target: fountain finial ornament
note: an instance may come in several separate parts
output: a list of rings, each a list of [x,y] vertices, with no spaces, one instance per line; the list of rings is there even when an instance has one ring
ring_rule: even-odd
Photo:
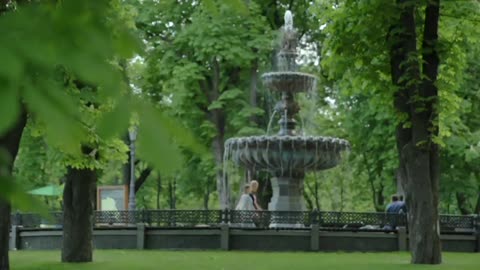
[[[290,10],[288,10],[285,12],[284,19],[284,25],[286,30],[293,30],[293,16]]]
[[[279,70],[284,71],[294,71],[297,69],[295,61],[297,54],[296,50],[297,44],[297,33],[293,26],[293,16],[291,11],[287,10],[284,16],[284,25],[281,30],[280,46],[280,50],[278,56]]]

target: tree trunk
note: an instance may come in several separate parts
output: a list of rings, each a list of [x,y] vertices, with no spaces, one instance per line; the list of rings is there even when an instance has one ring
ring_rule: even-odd
[[[340,208],[340,212],[343,212],[344,204],[344,183],[342,178],[340,181],[340,202],[339,200]]]
[[[177,209],[177,177],[174,177],[173,179],[172,196],[172,209]]]
[[[224,178],[223,170],[223,166],[224,144],[224,139],[223,134],[219,134],[214,138],[213,145],[213,149],[215,161],[216,169],[216,175],[217,189],[220,202],[220,209],[224,209],[229,208],[229,201],[228,186],[228,180],[226,174]]]
[[[475,214],[480,215],[480,190],[478,193],[477,200],[475,208]]]
[[[156,209],[160,209],[160,196],[162,187],[161,186],[161,178],[160,174],[159,174],[156,180]]]
[[[127,157],[127,161],[122,167],[123,176],[122,183],[119,183],[128,186],[129,186],[130,180],[130,161],[131,163],[130,156],[130,148],[129,146],[130,144],[128,131],[127,133],[123,135],[122,139],[125,144],[128,148],[129,149],[127,153],[126,152]]]
[[[377,201],[377,205],[378,209],[381,209],[381,211],[384,211],[385,207],[385,197],[383,191],[384,193],[384,187],[382,183],[380,183],[380,186],[378,190],[377,191],[377,197],[376,195]]]
[[[208,210],[209,208],[210,191],[210,188],[208,184],[207,183],[205,190],[205,192],[203,200],[203,206],[204,210]]]
[[[8,254],[9,250],[9,243],[10,221],[10,217],[11,213],[10,204],[4,200],[0,199],[0,217],[1,215],[0,222],[0,270],[9,270],[9,258]]]
[[[16,123],[10,130],[0,136],[0,151],[4,151],[9,154],[8,159],[5,164],[0,163],[0,177],[10,177],[12,173],[14,161],[18,152],[19,147],[24,127],[25,127],[27,118],[25,110],[22,105],[22,110]],[[9,202],[0,198],[0,270],[9,270],[9,258],[8,254],[9,250],[10,226],[11,208]],[[0,179],[0,180],[4,181],[4,179]]]
[[[174,177],[168,182],[169,198],[169,205],[171,210],[177,209],[176,208],[176,194],[175,196],[176,190],[176,178]]]
[[[313,210],[313,206],[314,208],[313,203],[311,197],[306,193],[308,192],[303,192],[303,196],[306,203],[307,203],[307,207],[309,210]]]
[[[224,144],[226,121],[225,111],[222,109],[215,109],[211,111],[211,119],[215,126],[217,131],[217,134],[213,140],[212,146],[215,159],[216,167],[217,190],[218,190],[220,202],[220,208],[223,209],[230,208],[230,199],[228,179],[223,175],[223,166]],[[209,97],[211,102],[217,100],[220,96],[220,64],[215,58],[212,62],[213,69],[211,94]]]
[[[406,200],[408,211],[409,239],[412,263],[425,264],[441,264],[441,253],[438,206],[439,200],[439,158],[438,147],[434,141],[434,137],[438,134],[438,113],[436,109],[438,102],[438,91],[435,84],[437,78],[439,61],[436,49],[439,13],[439,0],[430,1],[427,6],[426,11],[422,48],[423,52],[423,68],[420,70],[417,48],[416,24],[415,19],[416,2],[408,0],[396,0],[400,10],[400,22],[390,31],[392,44],[391,57],[392,81],[398,88],[394,97],[395,108],[407,118],[397,129],[397,145],[400,157],[400,164],[399,175],[406,193]]]
[[[257,88],[258,80],[258,58],[255,58],[252,64],[250,71],[250,105],[254,108],[258,107],[257,106],[258,94],[258,86]],[[255,124],[257,126],[259,126],[259,122],[256,116],[254,114],[251,118],[251,122]]]
[[[404,158],[406,159],[407,181],[407,200],[410,247],[412,254],[412,263],[433,264],[441,263],[441,248],[439,236],[440,232],[439,227],[438,200],[438,178],[432,172],[437,164],[431,160],[434,153],[425,151],[409,145],[404,150]]]
[[[93,221],[93,208],[94,192],[96,184],[96,172],[89,169],[82,169],[68,168],[67,176],[63,194],[64,208],[63,242],[62,249],[62,262],[91,262],[93,245],[92,239]]]
[[[168,192],[169,196],[168,198],[169,208],[172,209],[173,209],[173,202],[172,185],[171,180],[169,180],[168,185]]]
[[[142,171],[140,175],[136,180],[135,183],[135,193],[137,193],[146,181],[150,175],[152,171],[152,168],[148,167]]]
[[[383,200],[383,193],[382,195],[383,190],[377,190],[375,186],[375,176],[369,164],[365,153],[362,153],[362,155],[364,163],[365,168],[367,172],[367,178],[369,182],[372,196],[372,200],[375,211],[379,212],[383,212],[384,210],[384,205],[379,204],[380,200]]]
[[[459,210],[462,215],[467,215],[472,214],[472,207],[468,199],[467,195],[463,192],[457,192],[455,193],[458,207]]]
[[[319,191],[318,193],[319,189],[318,180],[315,176],[314,190],[315,198],[315,205],[317,210],[320,211],[321,209],[320,204]]]

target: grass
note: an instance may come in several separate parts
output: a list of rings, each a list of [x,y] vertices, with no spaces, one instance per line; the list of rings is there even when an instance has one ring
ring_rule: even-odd
[[[59,263],[60,251],[16,251],[10,253],[11,269],[16,270],[65,270],[76,269],[85,270],[96,269],[107,270],[158,269],[175,270],[179,269],[212,270],[269,270],[306,270],[313,269],[318,270],[325,269],[340,270],[344,269],[367,270],[424,269],[452,269],[459,270],[480,269],[480,255],[473,253],[444,253],[444,263],[438,266],[420,265],[409,265],[409,254],[405,253],[314,253],[244,252],[232,251],[228,252],[214,251],[171,251],[97,250],[94,254],[94,262],[85,264],[63,264]]]

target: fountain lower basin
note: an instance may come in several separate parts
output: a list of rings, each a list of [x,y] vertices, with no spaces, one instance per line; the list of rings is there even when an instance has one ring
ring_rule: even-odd
[[[249,137],[232,138],[226,141],[225,145],[229,155],[236,164],[249,168],[253,168],[257,170],[267,170],[276,176],[283,177],[288,177],[298,175],[302,175],[308,171],[314,171],[328,169],[334,167],[340,162],[341,156],[341,152],[349,148],[348,141],[336,138],[317,136],[251,136]]]

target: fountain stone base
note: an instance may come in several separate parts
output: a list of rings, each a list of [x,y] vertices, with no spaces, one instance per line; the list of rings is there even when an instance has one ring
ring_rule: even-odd
[[[306,209],[303,196],[303,187],[304,175],[300,176],[294,177],[287,176],[273,177],[271,180],[273,195],[268,206],[268,211],[305,211]],[[290,217],[286,220],[287,215],[283,215],[281,213],[273,213],[271,219],[270,227],[275,228],[279,227],[286,228],[301,228],[305,227],[302,221],[301,213],[297,219],[293,218],[292,214],[287,216]]]

